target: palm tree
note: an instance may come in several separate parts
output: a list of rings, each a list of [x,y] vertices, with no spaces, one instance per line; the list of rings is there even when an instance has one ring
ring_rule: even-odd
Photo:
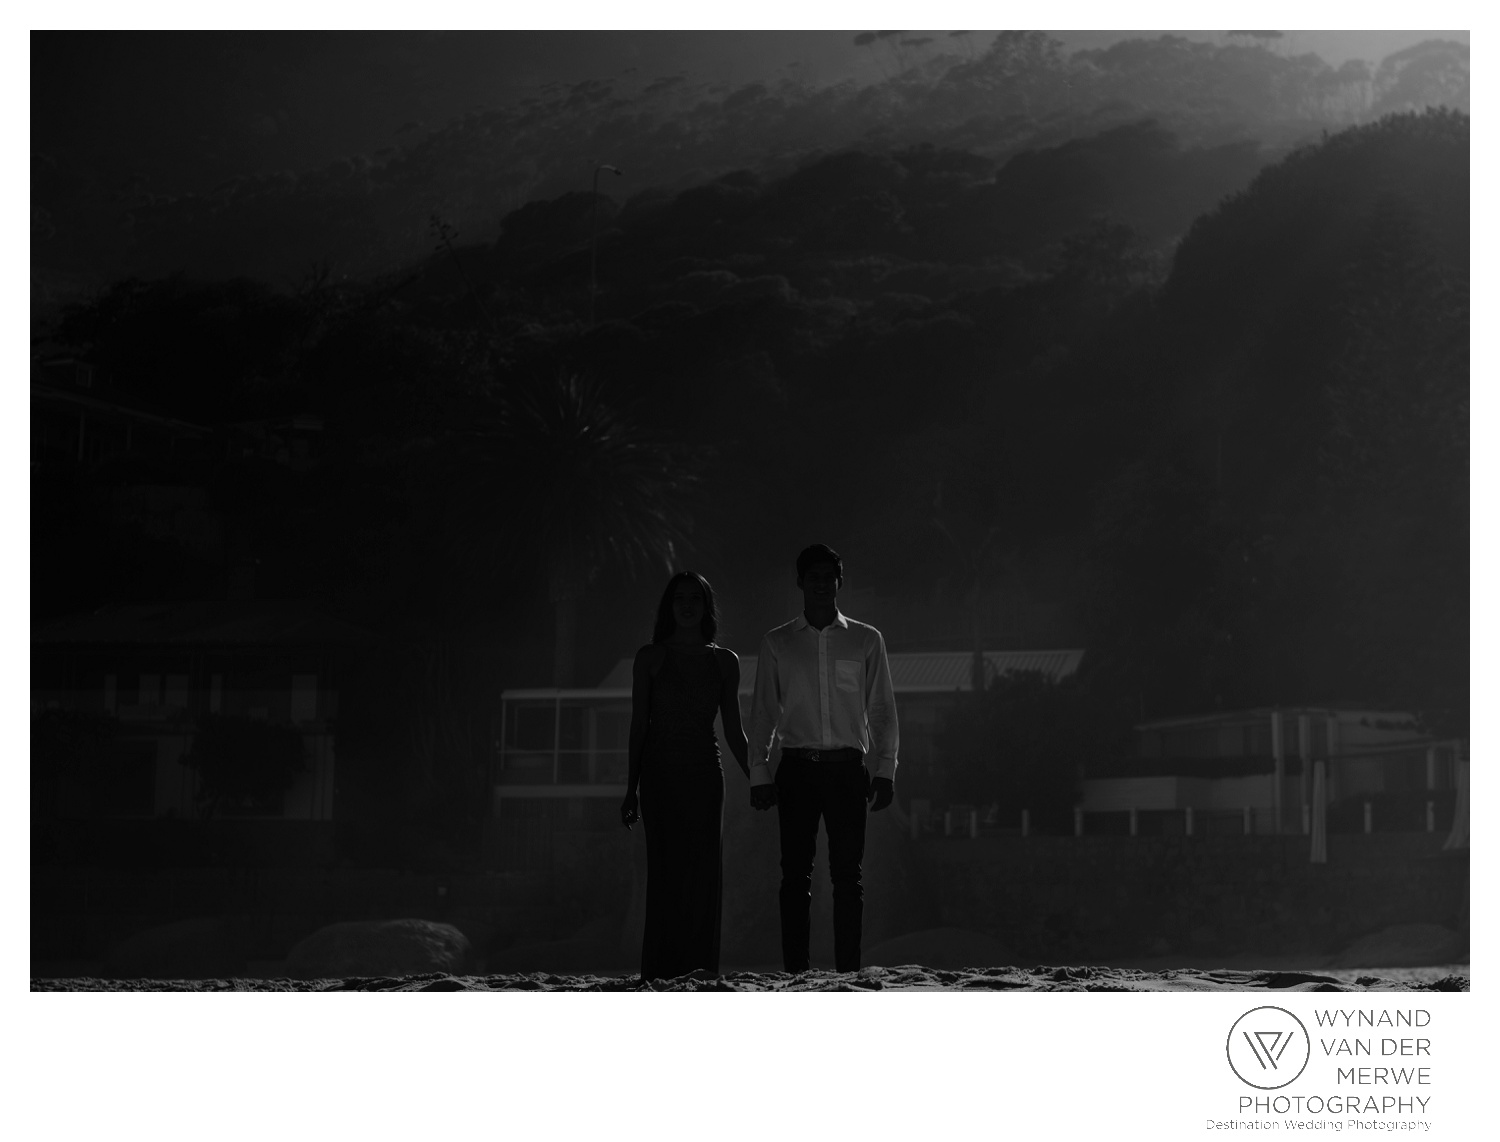
[[[595,573],[609,565],[635,570],[673,565],[688,536],[697,457],[690,450],[660,441],[634,417],[605,400],[601,384],[565,374],[541,381],[489,376],[430,390],[430,402],[404,424],[385,460],[397,474],[384,500],[402,515],[400,594],[410,605],[381,674],[391,687],[383,725],[401,756],[400,806],[430,826],[436,821],[444,845],[468,833],[486,783],[485,671],[492,666],[478,616],[498,580],[525,581],[542,569],[555,612],[553,684],[573,685],[577,615],[581,593]]]
[[[518,383],[504,396],[501,422],[502,464],[509,487],[504,530],[516,548],[542,560],[555,613],[553,685],[562,687],[574,685],[577,606],[584,587],[600,569],[612,565],[635,571],[653,567],[671,570],[691,528],[691,496],[697,485],[695,457],[686,449],[657,439],[635,418],[606,402],[600,383],[566,373],[547,381]]]

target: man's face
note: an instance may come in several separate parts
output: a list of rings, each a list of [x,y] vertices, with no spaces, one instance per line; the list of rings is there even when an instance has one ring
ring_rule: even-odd
[[[804,596],[804,606],[808,609],[826,609],[834,606],[839,584],[838,572],[834,564],[827,562],[819,562],[810,565],[798,580],[798,585]]]

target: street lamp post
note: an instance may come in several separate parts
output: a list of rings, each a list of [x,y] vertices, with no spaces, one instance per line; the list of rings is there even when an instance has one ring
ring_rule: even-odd
[[[621,170],[611,165],[601,164],[594,168],[592,179],[591,246],[588,324],[591,329],[595,322],[595,301],[597,289],[597,248],[598,176],[601,171],[609,171],[618,176],[624,175]]]

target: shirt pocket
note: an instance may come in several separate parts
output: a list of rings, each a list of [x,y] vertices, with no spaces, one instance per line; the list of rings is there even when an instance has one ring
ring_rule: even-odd
[[[841,660],[835,662],[836,669],[835,682],[836,686],[839,691],[851,693],[858,693],[861,688],[863,669],[863,663],[859,660]]]

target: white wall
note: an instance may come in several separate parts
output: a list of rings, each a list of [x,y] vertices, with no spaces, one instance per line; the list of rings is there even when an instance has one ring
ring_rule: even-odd
[[[1088,812],[1124,811],[1133,808],[1144,811],[1182,809],[1190,806],[1196,809],[1272,808],[1274,779],[1270,774],[1242,777],[1213,779],[1172,776],[1092,779],[1083,782],[1083,809]]]

